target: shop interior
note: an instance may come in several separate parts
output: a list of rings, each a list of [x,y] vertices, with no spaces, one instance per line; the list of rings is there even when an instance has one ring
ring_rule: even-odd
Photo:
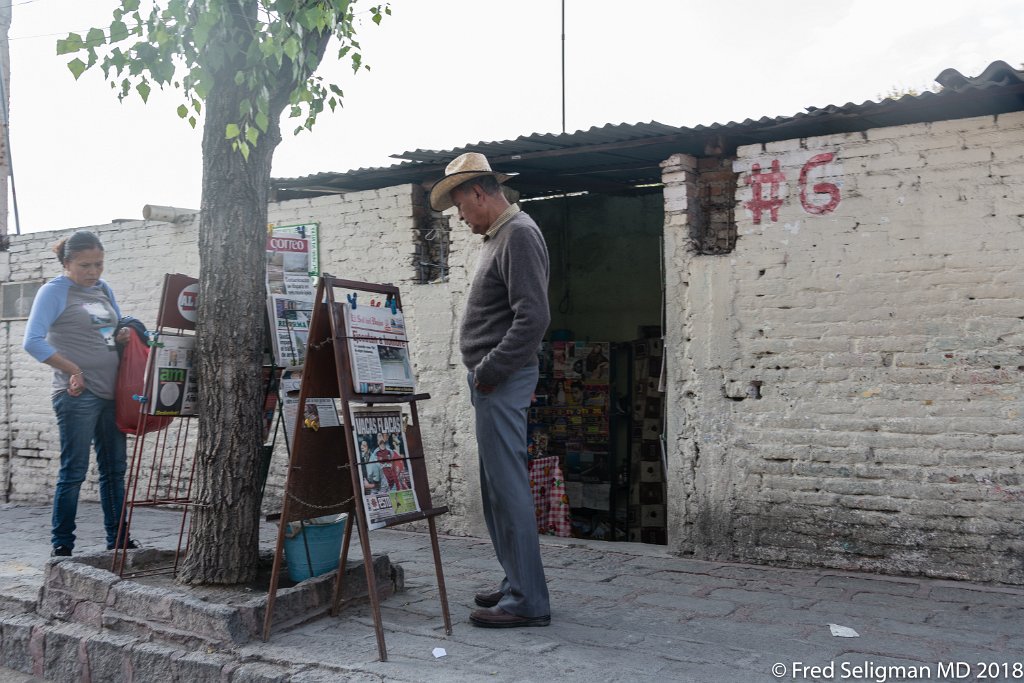
[[[522,201],[521,206],[540,226],[550,249],[551,273],[549,293],[552,322],[540,355],[541,378],[529,416],[531,471],[541,533],[602,540],[666,544],[666,499],[662,447],[664,401],[661,386],[662,358],[663,275],[662,270],[663,195],[659,187],[622,194],[582,193]]]

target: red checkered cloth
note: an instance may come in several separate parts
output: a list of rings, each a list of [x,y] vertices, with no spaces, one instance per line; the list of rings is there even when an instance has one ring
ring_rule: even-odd
[[[567,537],[571,535],[571,525],[568,500],[564,480],[557,456],[549,456],[529,460],[529,477],[535,505],[538,530],[539,534]]]

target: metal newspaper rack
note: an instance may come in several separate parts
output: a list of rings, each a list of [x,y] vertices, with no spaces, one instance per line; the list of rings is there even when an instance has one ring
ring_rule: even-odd
[[[349,351],[349,339],[342,306],[335,298],[335,289],[381,295],[401,309],[399,289],[392,285],[342,280],[325,274],[318,281],[309,333],[295,427],[286,480],[263,632],[264,641],[269,639],[277,587],[282,565],[284,543],[288,523],[331,514],[348,513],[331,602],[331,615],[336,616],[340,609],[343,582],[353,526],[357,524],[380,661],[387,661],[387,655],[370,543],[368,519],[363,503],[363,493],[352,415],[353,405],[408,404],[411,421],[403,434],[418,507],[416,511],[394,516],[381,524],[384,528],[424,519],[428,525],[445,629],[451,635],[452,629],[434,518],[449,511],[447,506],[434,507],[431,500],[420,432],[417,402],[429,398],[428,394],[389,395],[355,393],[353,382],[353,360]],[[307,401],[315,398],[339,399],[343,423],[336,427],[313,429],[302,427]]]
[[[164,281],[155,335],[149,342],[151,348],[145,372],[146,381],[142,395],[134,397],[139,403],[139,423],[136,431],[131,458],[125,479],[126,490],[117,539],[128,539],[135,507],[179,506],[182,517],[172,566],[157,566],[132,571],[133,576],[171,573],[176,574],[179,561],[187,544],[185,531],[188,512],[192,504],[191,491],[195,467],[195,434],[190,434],[194,415],[175,412],[173,423],[147,434],[150,420],[157,420],[161,417],[151,414],[150,398],[155,395],[154,385],[157,381],[155,364],[163,336],[194,339],[190,333],[195,329],[195,296],[198,280],[182,274],[166,274]],[[126,570],[128,548],[121,547],[114,550],[111,571],[123,577]],[[152,447],[147,461],[147,436]],[[148,475],[143,470],[143,464],[148,464]]]

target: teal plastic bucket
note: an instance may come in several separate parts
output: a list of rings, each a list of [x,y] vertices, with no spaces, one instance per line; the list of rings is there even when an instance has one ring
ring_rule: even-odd
[[[344,531],[346,515],[342,514],[307,520],[302,524],[295,522],[289,524],[284,542],[285,556],[289,578],[293,581],[298,582],[333,571],[338,568],[340,552]]]

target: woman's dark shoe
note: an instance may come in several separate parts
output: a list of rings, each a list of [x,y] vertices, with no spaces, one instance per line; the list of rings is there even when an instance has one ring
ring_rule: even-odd
[[[65,546],[61,545],[54,547],[51,553],[51,557],[68,557],[72,556],[72,548]]]

